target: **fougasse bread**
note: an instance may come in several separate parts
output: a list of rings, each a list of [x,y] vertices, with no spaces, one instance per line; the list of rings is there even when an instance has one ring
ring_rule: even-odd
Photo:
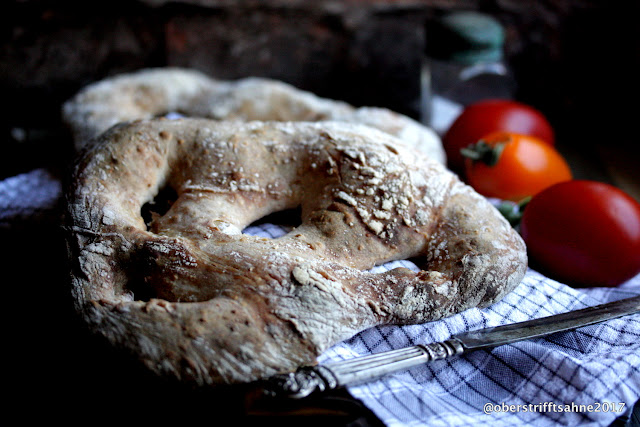
[[[359,123],[340,121],[228,121],[189,117],[175,120],[157,118],[126,120],[93,137],[77,164],[68,191],[68,229],[74,302],[90,328],[116,346],[130,351],[155,373],[202,385],[245,383],[315,363],[317,356],[336,343],[374,325],[425,323],[474,307],[484,307],[500,299],[521,281],[527,267],[526,249],[521,238],[493,206],[444,167],[440,161],[387,132]],[[301,224],[280,238],[270,239],[243,234],[243,228],[267,214],[296,207],[301,209]],[[177,196],[167,211],[144,220],[142,209],[167,187]],[[422,271],[399,268],[382,273],[370,272],[371,267],[394,259],[414,259]]]
[[[255,120],[268,121],[322,121],[327,120],[366,124],[398,137],[416,150],[425,153],[441,163],[445,163],[445,153],[439,136],[431,129],[406,116],[385,108],[375,107],[354,107],[345,102],[323,98],[280,81],[265,78],[251,77],[230,81],[215,79],[197,70],[172,67],[146,69],[116,75],[88,85],[63,105],[63,118],[72,131],[77,150],[91,142],[93,138],[117,123],[160,116],[170,113],[178,113],[186,116],[222,120],[247,121]]]

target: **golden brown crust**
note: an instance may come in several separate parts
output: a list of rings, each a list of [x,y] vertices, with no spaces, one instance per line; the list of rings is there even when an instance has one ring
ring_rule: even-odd
[[[72,130],[77,150],[86,145],[95,137],[115,124],[127,121],[152,118],[170,113],[180,113],[190,117],[209,118],[219,120],[260,121],[316,121],[329,120],[365,124],[396,136],[415,149],[423,152],[444,164],[445,154],[440,139],[434,131],[407,117],[384,108],[366,107],[356,108],[343,102],[321,98],[282,82],[263,78],[246,78],[234,81],[219,81],[194,70],[178,68],[156,68],[118,75],[89,85],[66,103],[63,108],[63,118]]]
[[[118,125],[101,135],[79,163],[68,195],[74,294],[78,308],[92,327],[115,343],[134,351],[153,371],[202,384],[246,382],[309,364],[326,348],[372,325],[417,323],[438,319],[471,307],[492,304],[519,283],[526,270],[526,250],[519,236],[490,204],[434,160],[409,150],[396,138],[367,126],[339,123],[219,122],[205,119],[153,120]],[[241,234],[242,229],[265,214],[301,205],[302,224],[281,238],[267,239]],[[178,197],[168,211],[147,226],[140,211],[165,185],[174,189]],[[378,274],[365,271],[378,263],[411,257],[421,259],[424,270],[418,273],[402,268]]]

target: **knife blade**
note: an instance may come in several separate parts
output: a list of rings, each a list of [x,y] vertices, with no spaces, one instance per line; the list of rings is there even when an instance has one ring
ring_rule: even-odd
[[[564,313],[516,323],[470,331],[453,335],[445,341],[422,345],[417,345],[337,362],[303,367],[294,372],[271,377],[264,381],[263,390],[267,396],[300,399],[315,393],[331,390],[341,387],[363,383],[397,371],[411,368],[427,362],[457,356],[475,350],[485,349],[582,327],[640,312],[640,295],[633,297]]]

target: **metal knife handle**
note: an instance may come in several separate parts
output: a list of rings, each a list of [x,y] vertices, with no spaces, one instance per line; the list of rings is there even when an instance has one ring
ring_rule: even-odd
[[[368,381],[399,370],[407,369],[430,361],[448,358],[463,353],[464,349],[460,341],[452,338],[443,342],[414,346],[328,364],[301,368],[295,372],[268,378],[265,390],[267,394],[273,397],[303,398],[317,391],[320,392],[348,385],[352,385]]]

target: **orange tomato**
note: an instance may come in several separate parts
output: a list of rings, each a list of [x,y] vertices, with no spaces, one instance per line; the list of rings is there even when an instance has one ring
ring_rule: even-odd
[[[465,158],[460,154],[461,149],[476,142],[484,136],[496,131],[510,132],[535,136],[551,145],[555,145],[555,133],[550,123],[542,112],[526,104],[506,99],[486,99],[466,106],[463,111],[455,120],[442,138],[443,146],[447,155],[447,164],[450,169],[459,174],[464,173],[465,165]]]
[[[556,183],[572,179],[572,174],[569,166],[560,153],[553,147],[537,137],[509,132],[494,132],[484,137],[479,141],[462,150],[465,160],[466,181],[481,194],[505,200],[517,201],[533,196],[544,189]]]

